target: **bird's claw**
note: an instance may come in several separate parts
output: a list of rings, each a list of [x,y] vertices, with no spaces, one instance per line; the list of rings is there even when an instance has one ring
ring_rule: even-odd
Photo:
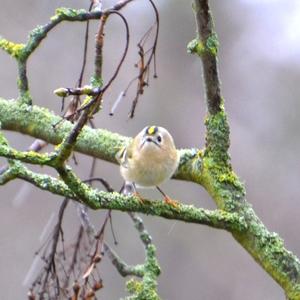
[[[141,204],[145,204],[145,202],[141,195],[137,192],[134,192],[133,195],[134,196],[137,198],[138,198],[138,199]]]
[[[174,208],[178,208],[179,206],[179,202],[170,198],[169,196],[165,196],[164,198],[164,202],[169,205],[173,206]]]

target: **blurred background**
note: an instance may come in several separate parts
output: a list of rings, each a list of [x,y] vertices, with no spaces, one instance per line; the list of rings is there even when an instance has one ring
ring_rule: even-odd
[[[233,0],[229,1],[210,1],[220,43],[219,60],[220,77],[231,129],[231,156],[234,169],[246,186],[248,200],[269,230],[277,232],[284,240],[286,247],[300,257],[299,225],[300,163],[299,157],[300,145],[299,133],[300,119],[299,85],[300,67],[300,2],[296,0]],[[136,43],[153,22],[154,16],[148,1],[135,1],[122,10],[130,26],[130,48],[126,63],[104,100],[103,110],[95,118],[96,126],[133,137],[145,125],[158,124],[167,128],[173,134],[178,148],[202,147],[204,143],[204,128],[205,106],[200,61],[186,52],[186,44],[195,37],[195,27],[191,1],[169,0],[156,0],[161,22],[157,56],[158,79],[150,81],[150,85],[140,99],[134,120],[128,120],[127,115],[135,94],[135,85],[115,112],[114,118],[109,116],[109,112],[118,95],[136,74],[134,64],[138,59]],[[283,291],[227,232],[206,227],[170,221],[159,218],[142,216],[156,246],[162,273],[159,279],[159,293],[164,300],[200,299],[207,300],[228,299],[233,300],[268,299],[277,300],[284,299]],[[41,245],[40,236],[50,217],[54,223],[62,199],[49,193],[43,192],[26,183],[15,181],[1,187],[0,216],[0,286],[5,289],[6,299],[25,299],[28,288],[23,282],[34,257],[34,253]],[[85,27],[83,23],[64,23],[54,29],[29,60],[28,73],[34,103],[48,108],[60,114],[60,99],[52,94],[57,87],[74,87],[78,78],[82,60],[83,38]],[[47,23],[57,7],[87,8],[90,1],[2,0],[0,14],[0,35],[15,42],[25,42],[29,31],[38,25]],[[128,216],[123,213],[113,212],[113,221],[119,244],[113,248],[129,264],[141,263],[144,259],[143,248]],[[118,17],[111,17],[106,27],[104,72],[105,80],[111,76],[124,46],[124,28]],[[203,188],[190,183],[171,180],[163,186],[164,191],[174,198],[188,204],[211,209],[216,207]],[[101,274],[104,286],[99,299],[113,300],[125,296],[125,282],[106,258],[101,265]],[[16,79],[16,63],[5,53],[0,51],[0,96],[9,99],[17,96]],[[96,174],[108,180],[117,189],[123,184],[117,166],[98,160]],[[93,71],[94,37],[98,22],[92,22],[90,31],[89,58],[85,79],[86,84]],[[79,223],[75,207],[70,204],[63,226],[72,239],[72,228],[76,228]],[[33,140],[16,133],[4,132],[14,147],[24,151]],[[75,170],[82,179],[87,178],[92,158],[77,154],[79,165]],[[103,222],[104,211],[90,212],[94,223],[98,228]],[[156,199],[161,196],[155,191],[144,191],[144,195]],[[107,230],[106,239],[112,244],[111,232]],[[114,1],[104,1],[104,6],[110,6]]]

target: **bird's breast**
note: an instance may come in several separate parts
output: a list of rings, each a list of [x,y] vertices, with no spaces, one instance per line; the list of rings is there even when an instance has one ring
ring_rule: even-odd
[[[140,186],[147,187],[155,186],[159,185],[164,181],[168,179],[172,176],[176,169],[178,164],[177,153],[173,156],[168,153],[166,155],[162,155],[165,153],[158,155],[148,155],[136,157],[129,160],[127,168],[121,168],[121,172],[125,180],[133,182]]]

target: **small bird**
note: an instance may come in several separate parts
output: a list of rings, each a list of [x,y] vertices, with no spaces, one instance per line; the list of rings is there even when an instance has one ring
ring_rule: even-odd
[[[173,206],[178,206],[177,202],[168,197],[159,187],[160,184],[171,177],[177,169],[179,162],[179,155],[176,149],[172,136],[165,128],[156,126],[147,126],[136,136],[128,146],[123,148],[118,152],[116,157],[120,164],[120,172],[125,181],[125,194],[128,187],[133,188],[134,193],[143,201],[142,199],[136,191],[136,186],[141,187],[155,187],[163,194],[165,202]]]

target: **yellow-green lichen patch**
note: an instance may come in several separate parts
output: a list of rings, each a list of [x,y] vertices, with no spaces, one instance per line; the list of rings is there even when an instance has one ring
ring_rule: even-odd
[[[63,18],[68,17],[75,17],[79,15],[79,14],[83,12],[86,13],[86,11],[81,9],[81,10],[72,9],[70,8],[61,7],[56,9],[55,14],[56,15],[59,17]]]
[[[243,185],[238,178],[233,172],[230,165],[226,165],[222,162],[217,161],[212,157],[203,157],[202,179],[202,183],[205,188],[212,197],[216,203],[219,209],[223,209],[227,211],[237,211],[240,207],[245,195],[245,190]]]
[[[149,244],[146,248],[146,261],[144,265],[144,275],[141,282],[133,279],[127,282],[127,287],[128,291],[133,295],[126,299],[147,300],[158,300],[160,299],[157,293],[157,278],[160,273],[160,268],[157,261],[156,256],[156,252],[154,244]]]
[[[19,98],[18,100],[22,103],[30,106],[28,107],[31,107],[32,102],[32,98],[30,93],[29,90],[25,90],[27,91],[23,91],[23,92]],[[18,86],[20,89],[23,85],[21,80],[18,80]]]
[[[210,54],[213,56],[217,56],[219,45],[218,39],[216,33],[212,33],[206,40],[207,41],[202,41],[197,38],[194,39],[188,43],[187,48],[188,53],[195,54],[196,54],[200,57],[205,54]]]
[[[91,86],[94,87],[102,87],[103,83],[103,81],[102,77],[94,75],[94,76],[91,77]]]
[[[213,115],[209,114],[205,120],[205,124],[207,129],[206,138],[206,146],[203,159],[202,178],[203,178],[202,183],[218,205],[218,208],[233,211],[239,210],[243,201],[245,194],[244,186],[236,175],[232,170],[230,162],[230,158],[228,151],[230,144],[229,134],[230,132],[226,114],[223,107],[224,101],[222,101],[221,110],[217,113]]]
[[[244,189],[244,187],[243,185],[236,174],[231,170],[229,170],[227,171],[229,172],[220,174],[218,179],[221,183],[225,183],[230,184],[240,189]]]
[[[25,46],[24,44],[20,44],[14,43],[3,38],[0,38],[0,48],[1,48],[13,57],[17,59],[20,59],[21,55],[22,57],[22,52]]]
[[[139,281],[134,279],[130,279],[126,284],[127,289],[129,293],[134,294],[139,294],[142,290],[142,283]]]
[[[188,43],[187,48],[188,53],[195,54],[199,55],[197,56],[202,56],[205,52],[205,47],[203,43],[197,38],[194,39]]]
[[[54,23],[58,23],[63,20],[71,20],[69,21],[81,20],[83,21],[87,19],[83,18],[88,12],[84,9],[78,9],[78,10],[70,8],[60,7],[61,8],[57,8],[55,12],[55,15],[50,18],[51,22]]]
[[[213,157],[216,162],[226,165],[228,164],[229,160],[228,150],[230,145],[229,134],[230,132],[225,111],[222,108],[219,112],[213,115],[208,115],[205,121],[206,129],[207,127],[206,139],[206,143],[205,156]]]

